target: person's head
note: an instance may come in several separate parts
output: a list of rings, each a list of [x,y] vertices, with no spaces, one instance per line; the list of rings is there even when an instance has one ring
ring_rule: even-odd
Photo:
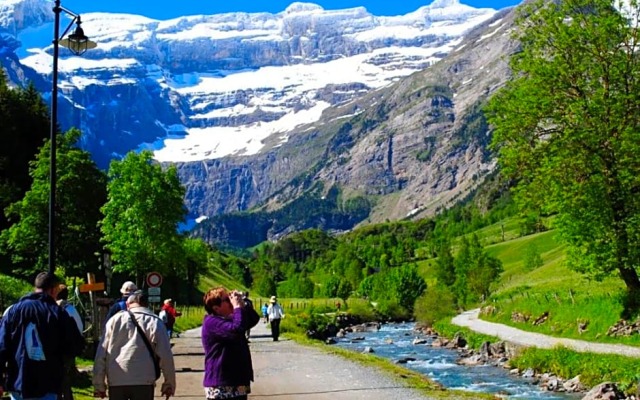
[[[127,298],[126,304],[128,309],[130,308],[141,307],[148,307],[149,302],[148,301],[148,296],[141,291],[136,291]]]
[[[211,288],[204,296],[203,299],[205,311],[209,314],[213,314],[222,316],[226,316],[232,313],[233,309],[228,291],[223,287]]]
[[[277,303],[277,297],[275,296],[271,296],[270,301],[271,304],[273,304]]]
[[[124,282],[120,290],[120,291],[124,297],[127,297],[135,293],[138,289],[134,282],[130,281],[125,281],[127,282]]]
[[[60,283],[59,288],[57,295],[57,300],[64,300],[64,301],[68,300],[69,292],[69,291],[66,285],[65,284],[61,284]]]
[[[60,284],[60,280],[55,274],[48,272],[41,272],[36,276],[34,284],[36,292],[41,292],[47,294],[55,299],[57,296],[57,292]]]
[[[173,304],[173,302],[171,298],[167,299],[165,299],[163,303],[165,304],[163,305],[172,306]]]

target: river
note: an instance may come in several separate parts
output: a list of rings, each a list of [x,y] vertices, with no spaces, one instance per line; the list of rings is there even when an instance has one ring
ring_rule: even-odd
[[[432,340],[423,336],[414,330],[414,323],[402,323],[400,324],[385,324],[378,332],[352,333],[343,338],[336,338],[338,346],[359,352],[363,351],[365,347],[370,347],[376,355],[393,360],[409,357],[416,359],[403,365],[409,368],[419,372],[448,388],[462,390],[497,394],[510,399],[579,399],[580,395],[542,391],[539,386],[533,384],[533,380],[514,375],[510,375],[508,370],[499,367],[487,366],[462,366],[455,363],[458,358],[458,351],[426,345],[412,345],[413,340],[418,337],[427,339],[428,343]],[[356,337],[364,337],[364,340],[352,341]]]

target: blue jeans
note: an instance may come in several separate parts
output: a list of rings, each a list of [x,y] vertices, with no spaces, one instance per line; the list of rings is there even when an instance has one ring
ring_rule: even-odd
[[[22,395],[16,392],[10,392],[10,396],[12,400],[57,400],[57,394],[51,393],[46,394],[45,396],[33,398],[23,398]]]

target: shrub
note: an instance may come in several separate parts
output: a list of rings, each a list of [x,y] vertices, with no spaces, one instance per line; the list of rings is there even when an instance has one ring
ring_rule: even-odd
[[[443,285],[436,285],[428,288],[425,294],[416,301],[414,314],[417,320],[427,326],[431,327],[436,321],[456,315],[455,297],[449,288]]]

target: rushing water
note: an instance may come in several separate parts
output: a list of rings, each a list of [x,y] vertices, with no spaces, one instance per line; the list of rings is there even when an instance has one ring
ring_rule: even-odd
[[[500,367],[486,366],[465,366],[457,365],[458,353],[454,350],[426,345],[412,345],[413,340],[421,335],[413,330],[414,323],[386,324],[377,332],[351,333],[343,338],[336,339],[339,346],[360,352],[366,347],[372,348],[376,355],[394,360],[410,357],[416,359],[403,365],[409,368],[422,373],[434,381],[438,382],[447,388],[480,392],[499,394],[511,399],[578,399],[578,395],[573,395],[543,391],[529,379],[509,374],[508,370]],[[364,337],[364,340],[352,341],[357,337]]]

